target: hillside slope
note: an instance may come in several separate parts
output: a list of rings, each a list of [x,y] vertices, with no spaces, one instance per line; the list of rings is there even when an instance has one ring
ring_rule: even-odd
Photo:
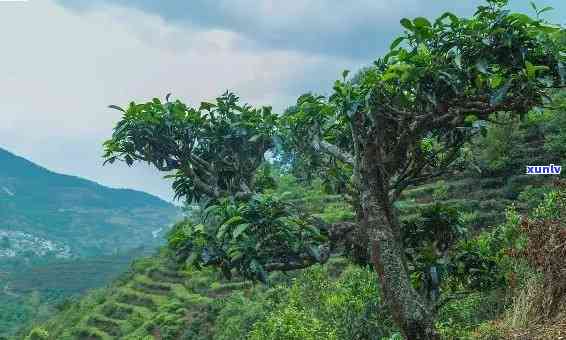
[[[165,230],[179,215],[178,208],[154,196],[142,192],[126,189],[113,189],[76,177],[54,173],[31,162],[0,148],[0,241],[0,257],[14,257],[26,254],[40,256],[50,254],[62,257],[111,253],[118,249],[131,249],[139,246],[157,244],[160,236]]]

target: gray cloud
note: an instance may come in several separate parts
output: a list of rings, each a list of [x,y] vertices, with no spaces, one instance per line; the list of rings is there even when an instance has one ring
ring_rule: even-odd
[[[243,100],[254,105],[272,105],[280,111],[320,79],[329,79],[351,64],[341,58],[313,55],[290,50],[242,49],[250,40],[238,33],[219,29],[204,29],[190,25],[173,25],[158,16],[130,8],[103,8],[77,13],[50,1],[37,2],[0,4],[0,23],[10,29],[0,30],[0,39],[3,43],[0,71],[0,92],[3,98],[0,102],[0,146],[26,157],[56,171],[82,176],[113,186],[142,189],[166,198],[171,198],[170,188],[158,172],[141,165],[133,169],[116,166],[101,168],[102,142],[111,135],[112,128],[119,118],[118,111],[106,109],[109,104],[123,105],[132,100],[146,100],[172,92],[176,97],[193,104],[212,99],[227,89],[236,90]]]
[[[476,7],[484,1],[476,0],[461,1],[445,0],[426,1],[422,0],[362,0],[352,1],[330,0],[270,1],[246,0],[220,0],[216,1],[200,0],[187,1],[183,0],[157,1],[149,0],[58,0],[71,8],[85,10],[108,5],[132,7],[159,15],[171,22],[195,25],[203,29],[221,29],[239,33],[248,38],[260,48],[295,50],[304,52],[330,55],[361,60],[371,60],[383,53],[393,37],[400,32],[399,20],[403,17],[425,16],[431,18],[436,17],[445,11],[451,11],[460,15],[471,15]],[[560,12],[566,9],[566,5],[560,0],[536,1],[541,6],[551,4],[558,8],[550,17],[560,21]],[[530,10],[529,1],[523,0],[511,1],[514,10],[526,11]]]

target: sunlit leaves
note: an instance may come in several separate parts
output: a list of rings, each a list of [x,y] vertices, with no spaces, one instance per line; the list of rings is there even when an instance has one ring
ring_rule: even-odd
[[[168,94],[165,104],[157,98],[145,103],[130,103],[127,109],[110,106],[123,112],[122,119],[117,123],[111,139],[104,143],[106,164],[121,160],[132,166],[137,160],[148,162],[162,171],[169,172],[168,177],[174,179],[173,186],[176,197],[194,201],[206,196],[210,197],[214,192],[231,194],[240,189],[240,182],[249,183],[255,171],[262,161],[266,151],[271,148],[277,117],[268,106],[257,109],[239,103],[239,98],[232,93],[226,92],[214,102],[203,102],[196,108],[190,107],[178,100],[172,102]]]
[[[235,270],[246,278],[265,282],[267,269],[271,263],[284,263],[297,259],[303,254],[308,254],[316,261],[322,261],[319,245],[327,240],[317,228],[313,227],[309,219],[296,212],[292,206],[275,197],[268,195],[257,195],[247,202],[236,203],[230,200],[223,200],[205,209],[202,223],[187,221],[179,224],[169,233],[168,244],[183,259],[193,266],[213,266],[228,271]]]

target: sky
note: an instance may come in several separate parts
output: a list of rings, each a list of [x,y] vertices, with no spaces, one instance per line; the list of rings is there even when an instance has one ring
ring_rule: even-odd
[[[243,101],[255,106],[271,105],[277,113],[292,104],[300,94],[310,91],[326,94],[344,69],[355,71],[384,54],[391,41],[402,31],[398,21],[403,17],[437,17],[445,11],[470,16],[481,1],[471,0],[226,0],[29,0],[25,2],[0,1],[0,146],[54,171],[84,177],[108,186],[143,190],[168,200],[172,198],[170,185],[157,170],[141,164],[131,168],[124,165],[102,166],[102,142],[110,137],[113,127],[120,118],[120,112],[106,108],[111,104],[123,105],[133,101],[142,101],[172,93],[174,97],[193,105],[215,98],[226,90],[235,91]],[[556,9],[544,17],[555,23],[565,23],[566,1],[562,0],[535,1],[539,7],[551,6]],[[512,9],[532,14],[528,0],[511,0]]]

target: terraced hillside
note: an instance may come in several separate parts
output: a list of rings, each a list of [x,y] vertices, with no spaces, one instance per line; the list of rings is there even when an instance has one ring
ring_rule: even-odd
[[[515,204],[520,212],[530,207],[541,198],[545,190],[545,186],[551,184],[556,176],[534,175],[525,174],[527,165],[534,165],[563,164],[566,159],[566,155],[559,155],[548,150],[545,146],[545,140],[544,133],[537,128],[523,127],[516,132],[513,142],[524,147],[516,147],[512,145],[505,145],[506,150],[501,157],[506,159],[505,165],[494,171],[484,164],[481,169],[477,167],[471,167],[455,174],[451,174],[439,180],[406,190],[399,204],[402,219],[411,218],[419,209],[436,201],[442,201],[458,208],[464,215],[469,225],[477,229],[500,223],[504,217],[506,208],[511,204]],[[477,153],[481,152],[482,144],[473,150]],[[560,176],[565,177],[563,171]]]
[[[181,218],[181,211],[175,206],[157,197],[136,190],[110,188],[85,179],[53,172],[0,148],[0,337],[10,335],[32,318],[40,318],[53,313],[51,307],[63,298],[82,293],[86,290],[106,284],[126,269],[131,259],[143,253],[145,248],[151,252],[163,242],[163,236],[174,222]],[[30,299],[42,307],[29,307],[26,302]]]
[[[108,288],[93,292],[75,306],[70,304],[56,317],[41,328],[47,331],[48,339],[82,339],[86,340],[131,339],[175,339],[193,332],[202,333],[210,329],[207,324],[214,320],[209,320],[207,314],[214,304],[215,299],[230,293],[233,289],[241,289],[251,284],[241,281],[225,282],[220,279],[219,283],[211,283],[218,278],[209,272],[190,272],[179,269],[163,257],[148,257],[136,261],[129,272]]]

